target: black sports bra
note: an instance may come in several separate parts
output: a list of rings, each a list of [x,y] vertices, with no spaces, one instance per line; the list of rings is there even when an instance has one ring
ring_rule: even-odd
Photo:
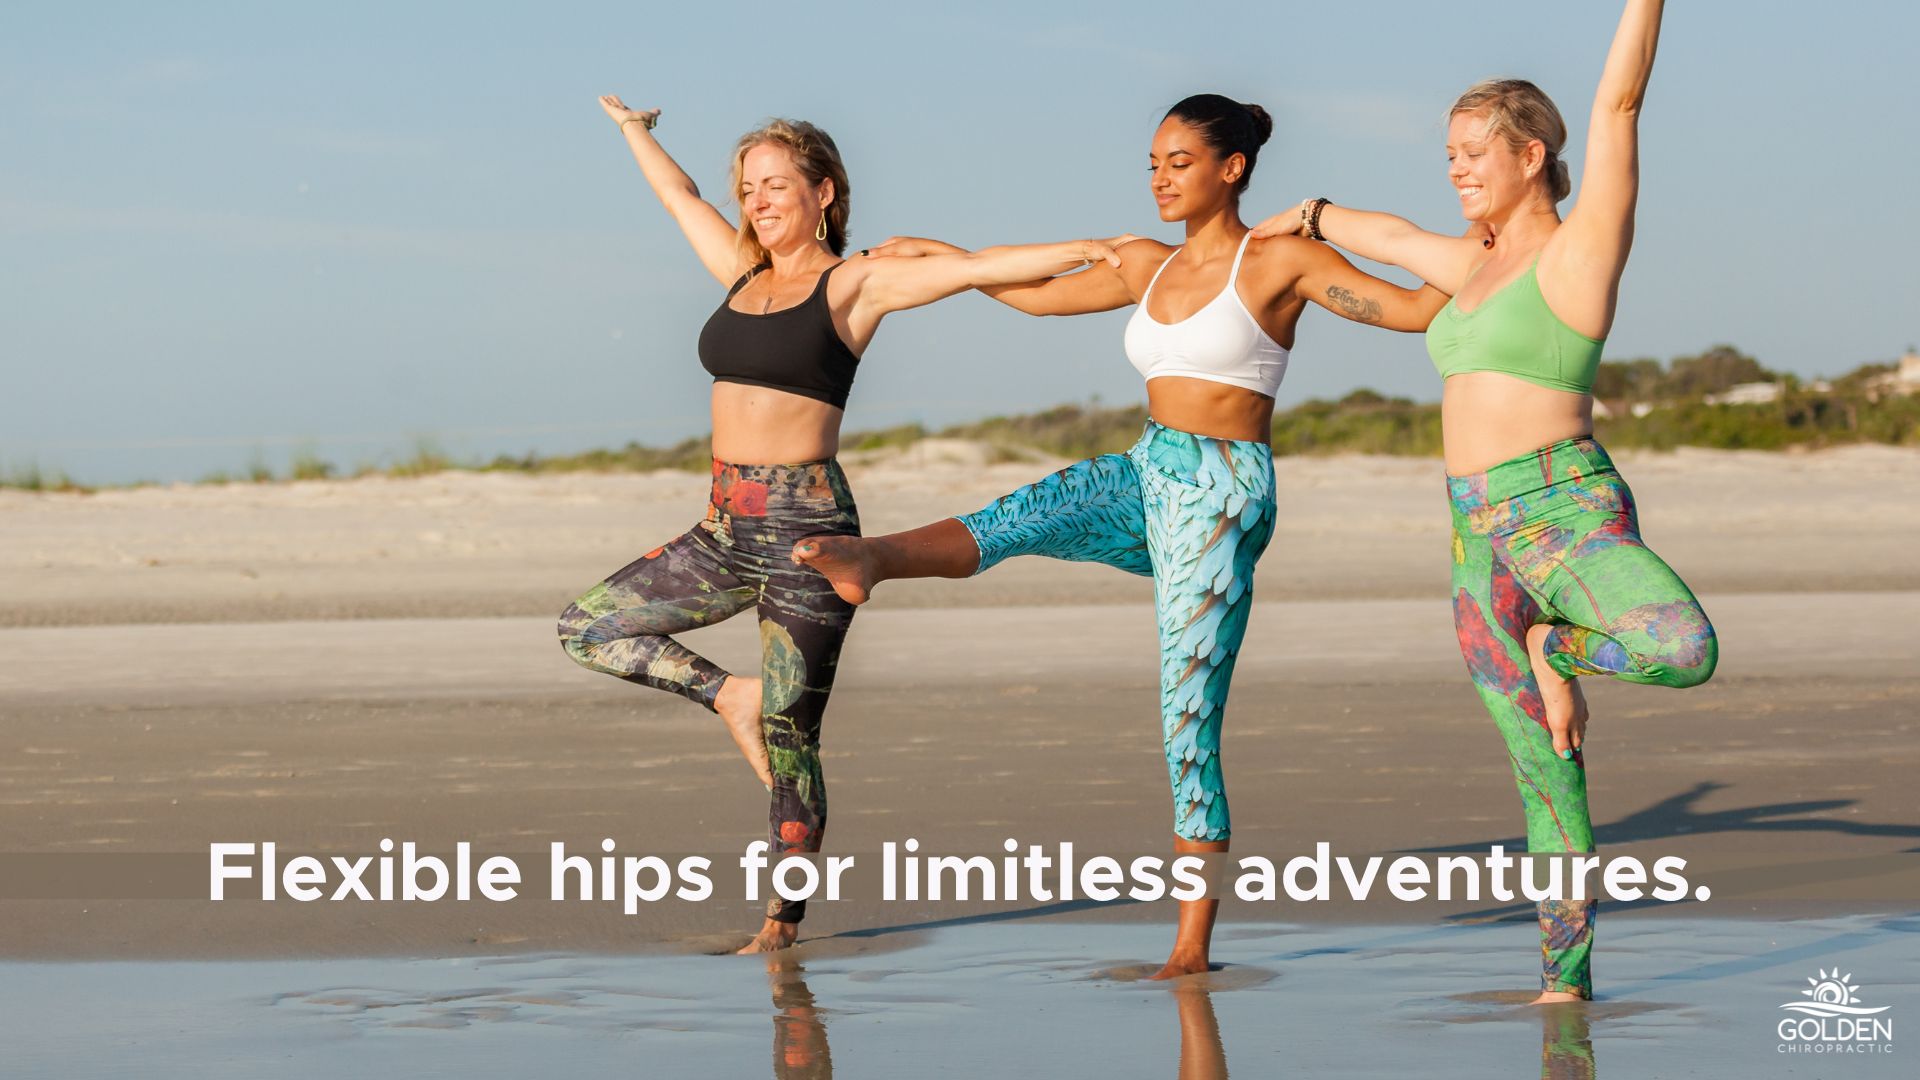
[[[822,272],[812,293],[801,304],[760,315],[741,312],[730,307],[730,300],[762,267],[756,267],[732,286],[722,304],[707,321],[699,337],[698,352],[702,365],[716,380],[771,388],[818,400],[844,409],[859,360],[837,333],[826,298],[827,281],[834,267]]]

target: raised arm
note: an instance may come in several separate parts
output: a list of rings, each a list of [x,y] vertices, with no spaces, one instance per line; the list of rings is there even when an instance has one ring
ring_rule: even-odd
[[[1362,272],[1330,248],[1308,242],[1292,241],[1299,249],[1288,254],[1301,260],[1302,269],[1295,286],[1296,295],[1352,321],[1404,332],[1424,332],[1449,296],[1428,284],[1409,290]]]
[[[1401,217],[1381,212],[1357,210],[1328,203],[1320,208],[1317,225],[1322,238],[1369,260],[1405,268],[1449,295],[1459,290],[1484,252],[1482,242],[1470,236],[1459,237],[1429,232]],[[1252,231],[1256,239],[1304,232],[1306,217],[1314,200],[1269,218]]]
[[[978,286],[979,291],[1017,310],[1036,316],[1084,314],[1112,310],[1132,304],[1135,299],[1116,266],[1103,260],[1076,273],[1069,273],[1016,283]],[[941,254],[966,254],[968,250],[943,241],[914,237],[895,237],[873,250],[877,256],[921,256]],[[1106,242],[1117,248],[1124,237]],[[1134,239],[1128,242],[1136,245],[1153,242]]]
[[[724,284],[730,285],[747,270],[737,248],[737,230],[714,206],[703,199],[693,181],[656,141],[650,129],[660,110],[631,110],[614,94],[599,98],[605,112],[617,122],[649,185],[681,229],[708,271]]]
[[[1654,61],[1663,7],[1661,0],[1628,0],[1610,48],[1593,105],[1578,200],[1543,254],[1540,279],[1552,307],[1574,327],[1602,337],[1611,324],[1618,284],[1631,247],[1638,182],[1638,121]]]

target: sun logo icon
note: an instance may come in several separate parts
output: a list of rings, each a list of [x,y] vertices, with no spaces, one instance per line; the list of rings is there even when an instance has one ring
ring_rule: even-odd
[[[1802,995],[1811,998],[1812,1002],[1796,1002],[1784,1004],[1779,1008],[1823,1017],[1874,1015],[1887,1010],[1891,1006],[1882,1006],[1870,1008],[1860,1007],[1859,988],[1851,983],[1852,974],[1841,974],[1837,965],[1831,972],[1819,968],[1819,978],[1808,977],[1809,988],[1800,991]]]

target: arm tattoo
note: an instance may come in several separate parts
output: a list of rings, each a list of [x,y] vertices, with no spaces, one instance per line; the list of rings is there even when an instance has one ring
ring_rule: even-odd
[[[1327,291],[1328,296],[1349,318],[1362,323],[1376,324],[1382,321],[1382,308],[1378,301],[1360,296],[1349,290],[1339,286],[1332,286]]]

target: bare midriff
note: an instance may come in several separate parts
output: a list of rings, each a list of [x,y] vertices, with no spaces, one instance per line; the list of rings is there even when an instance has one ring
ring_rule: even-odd
[[[822,460],[836,455],[843,410],[819,400],[769,388],[729,382],[715,382],[712,395],[712,456],[730,464],[788,464]]]
[[[1592,434],[1592,396],[1547,388],[1506,374],[1484,371],[1458,374],[1446,378],[1443,388],[1442,421],[1445,466],[1449,475],[1466,476],[1482,472],[1505,461],[1558,442]]]
[[[1217,439],[1268,442],[1271,438],[1273,399],[1256,391],[1228,384],[1178,376],[1165,376],[1147,380],[1149,416],[1165,427]]]

